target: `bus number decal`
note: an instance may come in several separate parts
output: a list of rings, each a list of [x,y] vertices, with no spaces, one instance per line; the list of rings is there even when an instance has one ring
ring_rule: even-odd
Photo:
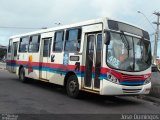
[[[110,56],[108,61],[109,61],[110,64],[117,68],[118,68],[118,67],[120,63],[120,61],[114,57],[112,56]]]

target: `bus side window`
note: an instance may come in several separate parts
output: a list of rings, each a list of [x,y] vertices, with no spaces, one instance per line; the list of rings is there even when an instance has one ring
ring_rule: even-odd
[[[79,28],[75,28],[77,29],[71,29],[66,31],[66,37],[65,46],[64,50],[68,52],[77,52],[78,51],[79,53],[81,41],[81,36],[82,30]]]
[[[33,35],[35,36],[31,36],[29,46],[29,52],[38,52],[39,50],[40,39],[40,35]]]
[[[11,53],[11,45],[12,39],[10,39],[9,42],[8,49],[8,53]]]
[[[27,52],[28,50],[29,41],[29,37],[24,37],[20,39],[19,52]]]
[[[55,33],[55,35],[53,45],[53,51],[58,52],[62,52],[63,48],[64,35],[64,31],[59,31]]]

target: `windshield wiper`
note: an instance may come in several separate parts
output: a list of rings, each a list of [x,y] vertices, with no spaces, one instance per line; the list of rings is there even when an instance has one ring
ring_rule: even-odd
[[[129,50],[133,49],[134,48],[130,47],[129,42],[126,36],[123,31],[120,32],[123,34],[120,34],[122,40],[124,44],[124,45],[128,51],[128,58],[129,56]],[[130,65],[131,69],[134,70],[135,68],[135,59],[133,59],[133,65]],[[135,56],[134,55],[134,57],[135,57]]]
[[[140,43],[141,55],[141,61],[143,61],[144,59],[143,47],[142,44],[143,40],[140,39]],[[146,61],[144,61],[144,62],[145,62]]]
[[[123,31],[121,31],[122,35],[121,33],[120,36],[124,44],[124,46],[128,49],[126,50],[131,50],[133,48],[130,48],[129,43],[129,42]]]

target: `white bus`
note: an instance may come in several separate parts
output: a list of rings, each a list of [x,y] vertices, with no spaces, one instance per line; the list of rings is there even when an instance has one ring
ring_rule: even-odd
[[[95,93],[101,95],[134,95],[147,94],[150,92],[151,84],[151,45],[148,32],[147,32],[142,29],[126,23],[113,20],[106,18],[91,20],[75,24],[66,25],[24,34],[14,36],[10,37],[8,49],[7,60],[7,70],[18,75],[20,80],[24,82],[31,78],[60,85],[65,86],[68,95],[72,97],[76,97],[79,95],[79,91],[85,91]]]

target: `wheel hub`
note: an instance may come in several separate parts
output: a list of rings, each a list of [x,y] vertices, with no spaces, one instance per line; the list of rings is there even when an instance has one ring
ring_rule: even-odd
[[[73,92],[75,91],[77,86],[75,81],[71,81],[69,84],[69,89],[72,93]]]

